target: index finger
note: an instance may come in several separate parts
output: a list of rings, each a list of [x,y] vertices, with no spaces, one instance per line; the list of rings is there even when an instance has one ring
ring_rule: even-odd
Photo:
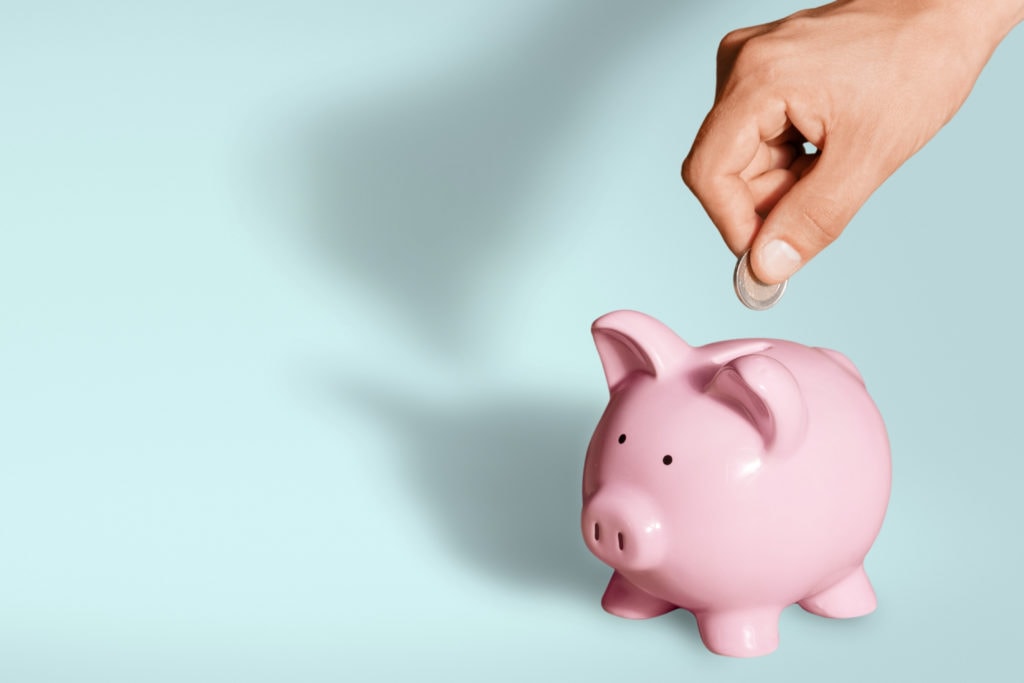
[[[789,125],[784,103],[765,101],[755,104],[753,98],[740,99],[728,96],[713,108],[705,119],[683,164],[682,171],[683,180],[696,196],[721,234],[730,250],[739,255],[749,248],[763,220],[757,215],[755,199],[747,183],[740,175],[754,160],[760,143],[780,136]]]

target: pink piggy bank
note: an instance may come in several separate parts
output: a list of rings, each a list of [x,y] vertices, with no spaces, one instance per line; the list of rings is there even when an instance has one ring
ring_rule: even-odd
[[[582,533],[589,550],[615,570],[601,601],[607,611],[626,618],[650,618],[681,607],[695,614],[703,643],[714,653],[742,657],[770,654],[777,646],[780,611],[794,602],[813,614],[836,618],[858,617],[876,609],[876,598],[862,564],[881,527],[890,492],[891,470],[888,440],[883,422],[854,365],[838,352],[772,339],[744,339],[691,347],[659,321],[635,311],[617,311],[599,318],[591,328],[612,396],[589,445],[583,477]]]

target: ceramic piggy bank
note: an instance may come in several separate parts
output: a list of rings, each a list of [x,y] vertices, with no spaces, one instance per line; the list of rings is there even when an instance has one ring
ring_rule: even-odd
[[[683,607],[695,614],[703,643],[714,653],[735,656],[761,656],[777,648],[780,611],[794,602],[813,614],[836,618],[858,617],[874,610],[877,601],[862,564],[881,527],[889,496],[891,476],[889,446],[883,422],[854,365],[838,352],[772,339],[744,339],[691,347],[660,322],[636,311],[618,311],[599,318],[592,331],[612,396],[589,445],[583,477],[582,533],[591,552],[614,569],[601,603],[608,612],[641,620]]]

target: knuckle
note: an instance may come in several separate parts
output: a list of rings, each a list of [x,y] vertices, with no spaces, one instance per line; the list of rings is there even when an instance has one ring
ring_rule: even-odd
[[[744,29],[737,29],[729,32],[720,40],[718,48],[718,56],[729,53],[741,44],[742,44]]]
[[[696,173],[693,154],[689,154],[683,161],[681,169],[681,178],[685,185],[693,191],[696,191],[696,186],[699,182],[697,173]]]
[[[692,192],[700,198],[709,193],[713,172],[703,158],[701,150],[694,149],[683,161],[680,174],[683,182]]]
[[[741,72],[747,72],[756,71],[771,66],[775,59],[774,41],[766,35],[760,35],[747,40],[738,50],[735,61],[735,68]]]
[[[720,40],[717,53],[719,60],[733,54],[748,40],[757,33],[759,27],[747,27],[730,31]]]

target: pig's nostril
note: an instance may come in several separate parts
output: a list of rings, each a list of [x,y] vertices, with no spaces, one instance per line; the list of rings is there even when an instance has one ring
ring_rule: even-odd
[[[599,524],[595,523],[594,528],[594,539],[595,541],[599,541],[600,537],[600,529]]]
[[[618,546],[619,550],[624,550],[624,537],[622,533],[621,532],[617,534],[617,536]]]

